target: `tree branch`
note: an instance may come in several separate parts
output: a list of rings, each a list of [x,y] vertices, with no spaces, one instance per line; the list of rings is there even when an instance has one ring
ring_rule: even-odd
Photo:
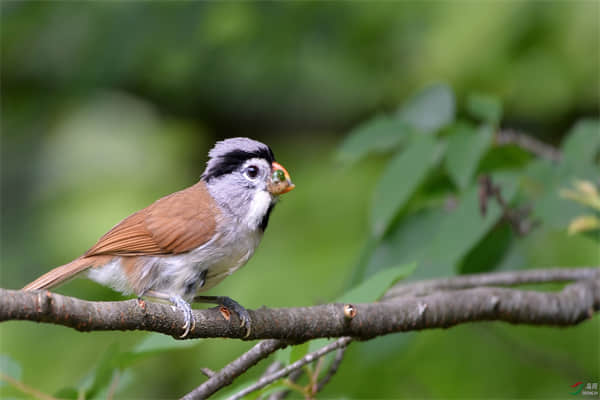
[[[226,366],[201,385],[184,396],[182,400],[204,399],[208,397],[225,386],[231,384],[235,378],[243,373],[251,367],[277,350],[286,347],[288,343],[282,340],[265,340],[258,343],[247,352]]]
[[[344,317],[344,304],[329,304],[310,307],[271,309],[263,308],[249,312],[253,321],[253,330],[246,340],[273,339],[300,342],[316,338],[349,336],[362,339],[395,332],[453,326],[459,323],[489,320],[501,320],[505,322],[547,325],[572,325],[591,317],[592,313],[600,308],[600,270],[596,268],[558,269],[474,275],[397,286],[388,293],[381,302],[355,305],[357,315],[351,319]],[[46,291],[30,292],[0,289],[0,321],[15,320],[26,320],[59,324],[82,331],[103,330],[143,330],[157,332],[177,337],[183,332],[183,316],[167,305],[147,301],[142,308],[136,300],[113,302],[92,302],[64,296]],[[240,325],[236,315],[232,314],[228,322],[217,309],[194,310],[196,325],[189,338],[227,337],[244,339],[246,332]],[[565,287],[561,292],[550,293],[489,287],[468,289],[468,287],[573,280],[583,280]]]
[[[467,322],[496,320],[514,323],[559,326],[574,325],[591,317],[600,310],[600,268],[583,268],[571,269],[557,268],[459,276],[452,278],[398,284],[391,288],[379,303],[352,304],[353,313],[345,316],[349,304],[330,304],[311,307],[275,309],[262,308],[249,312],[253,321],[253,330],[248,338],[244,328],[240,328],[237,316],[233,313],[227,321],[218,308],[194,311],[196,325],[187,338],[228,337],[250,340],[266,339],[216,373],[210,372],[207,380],[183,399],[205,398],[227,385],[248,369],[277,350],[288,345],[324,337],[342,337],[337,343],[346,346],[346,340],[366,340],[376,336],[397,332],[436,328],[445,328]],[[0,289],[0,321],[26,320],[64,325],[81,331],[102,330],[144,330],[162,333],[178,338],[182,331],[183,316],[166,304],[131,300],[116,302],[91,302],[44,291],[30,292]],[[513,285],[565,281],[575,281],[557,292],[543,292],[512,289],[492,286]],[[286,367],[267,377],[284,376],[294,370]],[[318,359],[321,349],[312,355]]]
[[[261,377],[257,382],[242,390],[229,398],[228,400],[238,400],[251,393],[262,388],[279,379],[288,375],[292,372],[299,369],[299,368],[316,360],[330,352],[340,348],[345,347],[352,341],[352,337],[343,337],[327,345],[318,350],[308,354],[301,359],[278,371],[270,375]]]
[[[438,291],[464,289],[476,287],[503,286],[513,286],[517,285],[559,282],[600,279],[600,268],[596,267],[583,267],[581,268],[563,268],[533,269],[518,271],[511,271],[491,273],[461,275],[454,277],[419,281],[417,282],[400,282],[394,286],[385,294],[384,299],[389,299],[394,297],[411,295],[414,296],[423,296]]]

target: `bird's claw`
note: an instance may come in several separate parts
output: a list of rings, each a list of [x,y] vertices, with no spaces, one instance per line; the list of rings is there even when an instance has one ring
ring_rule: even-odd
[[[184,324],[182,328],[184,329],[184,333],[179,338],[185,338],[189,333],[189,332],[195,328],[195,319],[190,305],[182,298],[178,296],[171,296],[169,299],[174,306],[178,309],[182,311],[184,315]]]
[[[200,302],[217,304],[226,308],[230,311],[238,315],[240,322],[240,327],[246,327],[246,333],[244,337],[245,338],[249,337],[251,330],[251,319],[250,315],[246,309],[234,300],[226,296],[195,296],[194,301]]]
[[[223,296],[219,300],[221,305],[227,308],[236,314],[237,314],[240,320],[240,327],[246,327],[246,335],[243,337],[245,338],[249,336],[251,332],[251,318],[247,310],[242,306],[234,300],[228,297]]]

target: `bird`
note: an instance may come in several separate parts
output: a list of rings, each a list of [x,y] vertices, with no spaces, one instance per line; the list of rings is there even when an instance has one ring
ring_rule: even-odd
[[[212,288],[248,262],[260,242],[267,227],[270,216],[281,195],[295,188],[287,170],[276,161],[272,149],[266,144],[243,136],[218,141],[209,152],[205,170],[196,184],[161,198],[145,208],[125,218],[99,239],[96,244],[75,260],[53,269],[27,285],[22,290],[29,291],[53,288],[77,276],[85,274],[90,279],[127,295],[169,302],[184,314],[183,339],[195,326],[190,302],[214,303],[223,306],[237,314],[248,336],[251,330],[251,319],[246,309],[228,296],[199,296],[198,293]]]

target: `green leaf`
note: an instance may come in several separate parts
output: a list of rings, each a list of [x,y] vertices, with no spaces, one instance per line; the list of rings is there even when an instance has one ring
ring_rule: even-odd
[[[473,248],[481,241],[502,215],[501,207],[493,200],[489,201],[485,217],[481,215],[478,195],[479,189],[477,185],[473,185],[458,198],[458,206],[447,215],[440,223],[436,233],[429,242],[426,256],[430,263],[450,263],[455,265]],[[492,174],[492,182],[500,187],[502,195],[506,202],[510,202],[516,194],[519,180],[519,174],[507,172]]]
[[[394,149],[405,140],[410,131],[408,125],[400,119],[390,116],[384,115],[380,115],[361,124],[352,130],[346,137],[337,151],[336,158],[343,162],[352,163],[373,152],[387,152]]]
[[[513,144],[508,145],[496,146],[491,146],[479,162],[478,171],[481,173],[489,173],[500,170],[517,169],[523,169],[535,158],[532,154]]]
[[[448,214],[438,206],[434,208],[428,208],[409,215],[405,215],[400,222],[394,226],[386,237],[382,240],[373,253],[365,272],[366,276],[372,276],[385,267],[396,263],[401,264],[416,261],[419,266],[416,275],[424,274],[423,267],[421,263],[425,261],[428,244],[437,233],[440,223]]]
[[[484,125],[476,130],[462,125],[448,138],[448,145],[445,163],[448,173],[459,188],[463,190],[470,184],[479,163],[482,157],[491,146],[493,135],[493,128],[489,125]]]
[[[383,236],[394,218],[424,179],[428,171],[437,159],[440,149],[436,144],[435,139],[429,136],[418,136],[400,153],[390,161],[375,189],[371,211],[371,225],[373,235],[378,238]]]
[[[600,150],[600,122],[597,120],[583,120],[578,122],[570,131],[562,144],[563,156],[564,158],[563,162],[571,166],[571,170],[578,172],[582,172],[586,170],[589,165],[595,164],[595,158]]]
[[[491,201],[485,217],[481,215],[479,207],[478,188],[475,184],[456,199],[456,208],[452,210],[445,210],[440,207],[425,209],[413,214],[405,215],[399,223],[393,227],[374,252],[366,271],[367,275],[375,273],[379,268],[392,262],[401,263],[414,260],[420,267],[409,279],[413,280],[455,275],[460,262],[486,235],[498,221],[502,213],[495,201]],[[515,173],[497,173],[492,175],[493,182],[501,186],[503,196],[508,203],[514,198],[519,180],[519,175]]]
[[[20,364],[9,356],[1,353],[0,358],[0,371],[6,375],[11,377],[16,380],[21,380],[22,368]],[[7,383],[0,379],[0,387]]]
[[[444,126],[452,122],[455,117],[455,98],[452,90],[448,85],[442,84],[435,84],[425,88],[407,101],[399,110],[399,117],[413,127],[424,133],[434,133]]]
[[[475,118],[487,123],[497,126],[501,120],[502,114],[502,104],[499,98],[481,93],[470,93],[467,98],[467,103],[466,107],[469,114]]]
[[[382,270],[359,285],[351,289],[334,301],[337,303],[366,303],[376,301],[384,294],[387,289],[398,281],[409,276],[416,270],[416,263],[412,263],[399,266],[388,268]]]
[[[463,274],[468,274],[485,272],[495,270],[497,266],[501,264],[505,256],[509,253],[509,249],[513,238],[512,228],[507,224],[503,224],[493,229],[475,246],[468,253],[461,261],[458,267],[458,271]]]

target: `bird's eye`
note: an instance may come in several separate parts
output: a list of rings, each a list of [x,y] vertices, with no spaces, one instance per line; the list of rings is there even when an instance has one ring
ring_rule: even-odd
[[[245,176],[248,178],[253,180],[254,179],[258,176],[259,170],[259,168],[258,167],[254,165],[251,165],[247,167],[245,171]]]

